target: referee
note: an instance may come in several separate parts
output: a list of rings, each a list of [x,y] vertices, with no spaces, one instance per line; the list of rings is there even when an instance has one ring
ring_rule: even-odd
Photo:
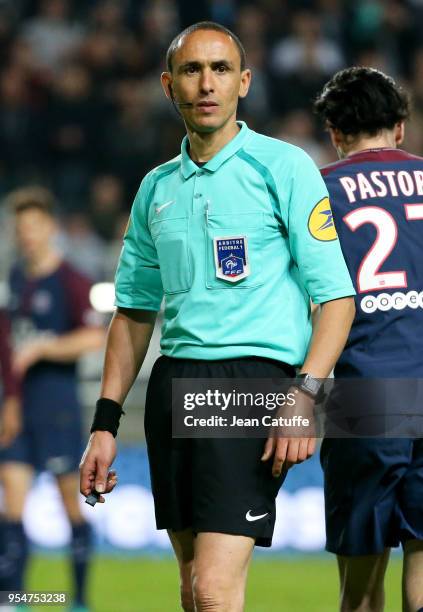
[[[300,367],[303,407],[312,405],[309,396],[317,392],[318,382],[313,378],[327,378],[344,346],[354,314],[352,284],[339,247],[325,185],[311,159],[298,147],[257,134],[236,118],[238,99],[247,95],[251,79],[242,44],[235,35],[219,24],[204,21],[188,28],[176,37],[167,51],[167,70],[161,77],[164,93],[180,111],[187,131],[179,156],[149,172],[142,182],[133,205],[116,278],[116,311],[109,332],[101,391],[88,445],[81,464],[81,493],[87,496],[93,490],[108,494],[117,480],[107,474],[116,454],[115,439],[122,405],[143,362],[163,295],[166,300],[160,352],[150,378],[145,411],[145,427],[158,529],[167,529],[180,567],[183,610],[243,611],[247,570],[254,544],[270,547],[275,519],[275,498],[290,465],[306,460],[314,451],[314,438],[269,438],[264,447],[261,439],[171,439],[171,384],[173,378],[278,378],[295,376],[295,367]],[[320,319],[311,339],[310,300],[323,306]]]

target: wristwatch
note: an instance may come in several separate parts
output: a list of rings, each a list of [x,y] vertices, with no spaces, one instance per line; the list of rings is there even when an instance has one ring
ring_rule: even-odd
[[[325,396],[323,383],[318,379],[314,377],[307,373],[301,373],[303,374],[298,374],[294,380],[293,385],[295,387],[302,391],[314,399],[316,404],[321,403]]]

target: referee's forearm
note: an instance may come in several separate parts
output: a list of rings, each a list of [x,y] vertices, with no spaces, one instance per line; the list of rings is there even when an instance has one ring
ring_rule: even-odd
[[[101,390],[101,396],[111,399],[122,405],[137,376],[146,355],[153,330],[157,312],[126,310],[119,309],[113,317],[108,333],[103,372]]]
[[[317,378],[327,378],[334,367],[346,343],[352,323],[354,319],[355,311],[354,299],[351,297],[347,297],[327,302],[322,305],[321,311],[313,330],[313,334],[308,353],[305,361],[301,369],[302,372],[306,372]]]

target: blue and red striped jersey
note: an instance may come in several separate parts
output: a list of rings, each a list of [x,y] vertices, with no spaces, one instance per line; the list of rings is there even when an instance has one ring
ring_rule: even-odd
[[[423,159],[398,149],[372,149],[359,152],[321,169],[330,195],[334,219],[344,256],[356,290],[356,316],[348,341],[335,369],[335,376],[392,377],[423,377]]]
[[[84,326],[98,326],[98,314],[92,311],[89,299],[90,281],[67,263],[63,261],[56,270],[45,276],[34,278],[28,277],[23,267],[17,265],[12,269],[9,280],[10,292],[9,314],[12,324],[12,333],[14,348],[18,349],[29,341],[47,337],[64,335]],[[59,362],[39,361],[28,370],[22,382],[23,405],[36,406],[40,404],[47,408],[53,409],[58,405],[76,405],[76,393],[77,379],[75,362]]]
[[[16,378],[13,373],[12,369],[11,358],[10,325],[9,319],[4,311],[0,309],[0,387],[1,389],[0,398],[3,399],[8,396],[14,396],[18,395],[18,386]]]

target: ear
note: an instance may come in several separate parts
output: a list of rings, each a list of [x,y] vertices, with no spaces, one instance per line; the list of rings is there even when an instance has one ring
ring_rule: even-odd
[[[344,158],[346,153],[345,150],[345,136],[339,129],[328,126],[328,129],[333,147],[334,147],[340,159]]]
[[[328,129],[330,136],[332,144],[333,145],[335,149],[338,149],[341,145],[342,147],[343,140],[343,136],[339,129],[330,127],[328,127]]]
[[[252,74],[250,69],[246,69],[241,72],[241,79],[239,91],[239,96],[240,98],[244,98],[247,96],[251,82]]]
[[[405,125],[404,121],[401,121],[396,124],[394,128],[394,135],[396,147],[402,144],[404,140],[405,134]]]
[[[172,81],[173,81],[171,73],[166,71],[161,74],[161,84],[165,94],[168,99],[172,99],[171,89]]]

